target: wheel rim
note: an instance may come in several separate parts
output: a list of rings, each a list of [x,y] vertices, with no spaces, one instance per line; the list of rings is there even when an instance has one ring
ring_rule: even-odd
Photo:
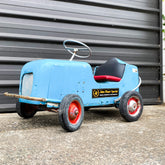
[[[140,99],[137,97],[134,96],[132,97],[128,100],[127,107],[128,113],[133,116],[135,116],[139,113],[141,108]]]
[[[70,123],[75,124],[77,123],[81,116],[81,106],[79,102],[77,101],[73,101],[70,105],[69,107],[68,114],[69,119]]]

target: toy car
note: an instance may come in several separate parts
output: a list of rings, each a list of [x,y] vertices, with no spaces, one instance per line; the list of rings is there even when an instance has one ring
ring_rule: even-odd
[[[126,121],[134,121],[138,120],[142,113],[143,109],[143,104],[141,95],[139,93],[139,87],[141,83],[138,73],[138,69],[136,66],[128,64],[116,58],[112,58],[100,66],[97,66],[93,71],[91,66],[87,62],[73,61],[72,60],[75,56],[82,58],[90,56],[91,52],[90,48],[85,44],[81,42],[73,40],[65,40],[63,44],[64,46],[72,55],[70,60],[65,60],[45,59],[29,62],[23,66],[20,77],[19,94],[4,93],[8,96],[19,98],[19,102],[17,104],[17,111],[18,115],[24,118],[32,118],[39,109],[58,112],[61,126],[68,131],[76,131],[81,126],[84,116],[84,109],[87,109],[91,107],[113,106],[118,107],[121,115]],[[78,51],[82,51],[86,49],[90,52],[85,56],[81,56],[77,54]],[[84,48],[80,47],[74,48],[66,45],[70,44],[74,45],[75,44],[80,44]]]

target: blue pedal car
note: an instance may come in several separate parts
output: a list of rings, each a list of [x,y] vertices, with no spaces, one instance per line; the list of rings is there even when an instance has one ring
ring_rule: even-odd
[[[138,69],[136,66],[128,64],[116,58],[112,58],[103,64],[96,67],[93,71],[91,66],[87,62],[73,61],[72,60],[75,56],[82,58],[90,56],[91,52],[90,48],[85,44],[81,42],[73,40],[65,40],[63,44],[64,46],[72,55],[70,60],[62,60],[46,59],[29,62],[23,66],[20,77],[19,94],[4,93],[8,96],[19,98],[19,102],[17,104],[17,114],[24,118],[32,118],[39,109],[58,112],[61,126],[68,131],[76,131],[81,126],[84,116],[84,109],[86,110],[91,107],[114,106],[118,108],[122,117],[127,121],[134,121],[138,120],[142,113],[143,109],[143,105],[142,98],[139,92],[139,87],[141,83],[138,73]],[[83,51],[88,51],[86,56],[76,55],[78,51]],[[75,48],[74,44],[80,44],[81,47]],[[72,43],[72,47],[67,45]]]

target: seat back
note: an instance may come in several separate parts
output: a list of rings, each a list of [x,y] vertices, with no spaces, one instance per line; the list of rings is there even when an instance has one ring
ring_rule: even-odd
[[[125,68],[125,64],[119,62],[117,58],[111,58],[111,59],[107,61],[107,62],[96,68],[95,72],[95,76],[94,77],[96,81],[120,81],[122,79],[124,72]]]

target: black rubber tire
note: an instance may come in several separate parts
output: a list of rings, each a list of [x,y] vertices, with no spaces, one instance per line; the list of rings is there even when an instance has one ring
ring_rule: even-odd
[[[117,104],[114,104],[115,108],[117,108],[118,110],[119,106],[119,103],[115,103]]]
[[[84,107],[84,111],[89,111],[90,107]]]
[[[59,121],[62,127],[67,131],[72,132],[78,130],[82,123],[84,116],[84,108],[82,100],[78,95],[70,94],[68,95],[66,95],[63,99],[60,104],[59,113]],[[81,112],[76,122],[74,123],[71,122],[69,116],[69,108],[71,104],[72,103],[74,102],[77,102],[81,108]]]
[[[126,121],[130,122],[137,121],[140,117],[142,115],[143,109],[143,105],[142,96],[140,95],[141,94],[135,91],[129,91],[127,92],[121,97],[119,106],[119,110],[121,115]],[[137,107],[135,111],[131,112],[129,110],[128,105],[131,99],[136,100],[135,103],[136,101],[137,105],[136,103]]]
[[[37,107],[36,109],[35,105],[28,104],[24,103],[17,102],[16,107],[17,112],[19,116],[25,119],[31,118],[36,114],[37,110]]]

